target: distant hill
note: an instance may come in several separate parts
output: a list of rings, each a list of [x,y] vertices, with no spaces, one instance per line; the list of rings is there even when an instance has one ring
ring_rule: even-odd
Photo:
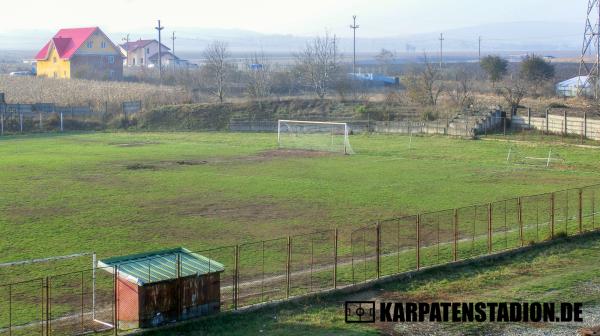
[[[444,31],[444,50],[460,52],[477,50],[477,40],[480,35],[483,39],[482,47],[486,51],[537,51],[548,50],[577,52],[581,47],[583,31],[583,24],[554,22],[516,22],[512,23],[496,23]],[[228,42],[232,51],[239,52],[262,50],[266,52],[292,52],[300,50],[311,37],[280,34],[264,34],[251,31],[235,29],[173,28],[176,32],[176,50],[181,51],[194,52],[203,50],[209,42],[216,39]],[[437,51],[439,47],[439,32],[372,38],[360,38],[360,30],[357,42],[360,52],[375,52],[383,48],[403,52]],[[55,33],[51,31],[33,30],[16,31],[0,33],[0,45],[3,50],[37,50]],[[129,32],[131,39],[146,38],[154,38],[154,30]],[[343,37],[340,41],[340,49],[346,53],[352,50],[352,39]],[[120,42],[126,32],[105,32],[116,42]],[[170,29],[166,29],[164,37],[165,44],[170,45]]]

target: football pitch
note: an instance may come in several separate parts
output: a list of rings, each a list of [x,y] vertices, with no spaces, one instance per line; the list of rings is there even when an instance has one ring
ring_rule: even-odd
[[[396,135],[354,135],[349,138],[355,155],[302,151],[278,150],[276,135],[265,133],[96,133],[55,135],[47,134],[0,138],[0,237],[0,262],[47,257],[87,251],[96,251],[100,258],[181,246],[196,250],[305,233],[338,227],[341,245],[347,246],[351,231],[381,219],[464,206],[515,197],[595,184],[600,181],[600,149],[544,143],[470,140],[442,137],[412,137]],[[543,158],[551,148],[563,160],[548,167],[517,165],[506,161],[509,148],[518,148],[523,155]],[[3,273],[1,283],[12,280]]]

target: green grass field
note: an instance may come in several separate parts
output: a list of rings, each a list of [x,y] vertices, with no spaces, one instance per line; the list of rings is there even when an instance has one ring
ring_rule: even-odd
[[[409,150],[409,138],[405,136],[363,135],[350,137],[355,156],[322,153],[277,151],[275,134],[219,133],[92,133],[57,135],[52,134],[8,137],[0,138],[0,236],[9,238],[0,240],[0,262],[43,257],[95,250],[101,258],[170,247],[183,246],[196,250],[339,227],[341,245],[347,246],[351,230],[382,219],[503,199],[520,195],[533,194],[598,183],[600,179],[600,150],[555,144],[551,147],[566,161],[548,169],[507,164],[506,157],[509,146],[518,146],[522,152],[534,156],[544,156],[550,145],[529,143],[511,144],[499,141],[477,141],[440,137],[415,137]],[[0,284],[38,273],[0,275]]]

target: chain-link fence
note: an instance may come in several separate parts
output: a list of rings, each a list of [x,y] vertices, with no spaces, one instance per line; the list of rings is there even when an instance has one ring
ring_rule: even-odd
[[[353,283],[366,282],[380,277],[481,256],[546,241],[556,237],[576,235],[588,231],[597,230],[600,211],[600,184],[583,188],[571,189],[550,193],[509,199],[483,204],[382,221],[375,225],[361,228],[352,232],[351,239],[352,267]]]
[[[92,108],[92,106],[61,106],[50,103],[22,104],[10,104],[0,103],[0,135],[36,132],[59,132],[71,130],[91,130],[103,128],[109,119],[116,116],[121,115],[125,118],[142,110],[142,101],[131,101],[129,102],[124,102],[119,106],[110,105],[106,103],[96,108]]]

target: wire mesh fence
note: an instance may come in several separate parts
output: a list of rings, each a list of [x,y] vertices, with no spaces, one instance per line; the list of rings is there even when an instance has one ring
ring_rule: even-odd
[[[151,257],[143,263],[103,266],[0,286],[0,335],[69,335],[111,330],[115,334],[137,328],[223,311],[234,310],[253,305],[365,282],[383,277],[508,250],[562,236],[570,236],[598,229],[600,217],[600,185],[564,190],[551,193],[514,198],[488,203],[386,220],[351,232],[349,246],[339,248],[337,229],[193,252],[206,262],[201,271],[193,269],[179,252]],[[348,251],[347,255],[338,255],[339,251]]]

